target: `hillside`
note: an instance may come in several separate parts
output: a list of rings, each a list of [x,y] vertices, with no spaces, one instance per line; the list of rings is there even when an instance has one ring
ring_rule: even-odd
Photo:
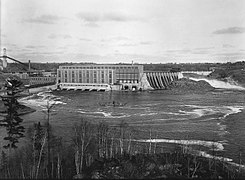
[[[245,86],[245,62],[243,61],[239,62],[233,63],[227,63],[220,67],[215,69],[213,73],[211,73],[208,77],[216,79],[221,80],[228,82],[230,81],[234,81],[240,85]]]

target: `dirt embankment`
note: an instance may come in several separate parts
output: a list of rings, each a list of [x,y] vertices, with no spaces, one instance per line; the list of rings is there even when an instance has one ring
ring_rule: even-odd
[[[183,78],[173,82],[169,87],[171,90],[176,91],[184,92],[193,91],[204,92],[209,91],[214,89],[215,88],[210,85],[210,84],[205,81],[194,81],[187,78]]]

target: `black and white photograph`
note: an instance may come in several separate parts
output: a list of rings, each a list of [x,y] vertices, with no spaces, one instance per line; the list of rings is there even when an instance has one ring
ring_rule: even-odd
[[[245,0],[0,0],[0,179],[211,179],[245,179]]]

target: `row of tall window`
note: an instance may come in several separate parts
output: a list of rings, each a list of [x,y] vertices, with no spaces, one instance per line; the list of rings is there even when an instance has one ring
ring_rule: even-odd
[[[87,67],[81,66],[83,67],[77,66],[72,67],[74,66],[70,67],[60,67],[63,69],[138,69],[138,66],[95,66]]]
[[[44,81],[53,81],[54,79],[46,77],[42,78],[43,77],[32,77],[31,80],[39,81],[37,80]]]
[[[68,82],[68,73],[70,74],[71,78],[71,82],[74,83],[75,83],[76,80],[75,80],[77,77],[79,83],[85,82],[87,83],[91,83],[93,79],[93,83],[99,83],[98,78],[99,78],[101,83],[105,83],[105,73],[106,72],[102,71],[99,73],[96,71],[79,71],[78,76],[78,77],[75,76],[75,71],[69,71],[71,72],[65,71],[64,72],[64,82]],[[109,71],[108,75],[109,79],[109,83],[112,83],[112,71]],[[99,75],[100,73],[100,77]]]
[[[139,69],[132,69],[132,67],[131,66],[128,70],[127,67],[112,67],[115,68],[125,68],[123,69],[116,70],[115,75],[115,77],[113,77],[113,71],[109,70],[110,71],[101,70],[103,71],[84,70],[71,70],[73,71],[68,70],[64,70],[63,73],[63,77],[60,70],[59,72],[58,70],[58,77],[63,79],[63,82],[68,82],[68,81],[73,83],[77,82],[82,83],[113,83],[113,79],[115,79],[116,82],[126,82],[133,83],[138,82],[139,78]],[[137,68],[139,67],[135,67],[133,68]],[[106,75],[108,72],[108,76]],[[104,79],[107,78],[109,79]]]

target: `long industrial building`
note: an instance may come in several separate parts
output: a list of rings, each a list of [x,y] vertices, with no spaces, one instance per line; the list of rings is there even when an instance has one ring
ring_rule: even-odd
[[[88,90],[90,91],[95,90],[99,91],[100,90],[135,90],[158,89],[167,89],[170,84],[174,81],[179,79],[183,75],[179,72],[144,72],[143,65],[137,64],[82,64],[78,65],[72,65],[60,66],[57,72],[57,84],[58,88],[66,90]]]
[[[133,64],[84,64],[80,65],[60,66],[57,72],[57,81],[58,85],[61,89],[88,90],[115,90],[138,89],[140,85],[141,79],[143,76],[143,65]]]

